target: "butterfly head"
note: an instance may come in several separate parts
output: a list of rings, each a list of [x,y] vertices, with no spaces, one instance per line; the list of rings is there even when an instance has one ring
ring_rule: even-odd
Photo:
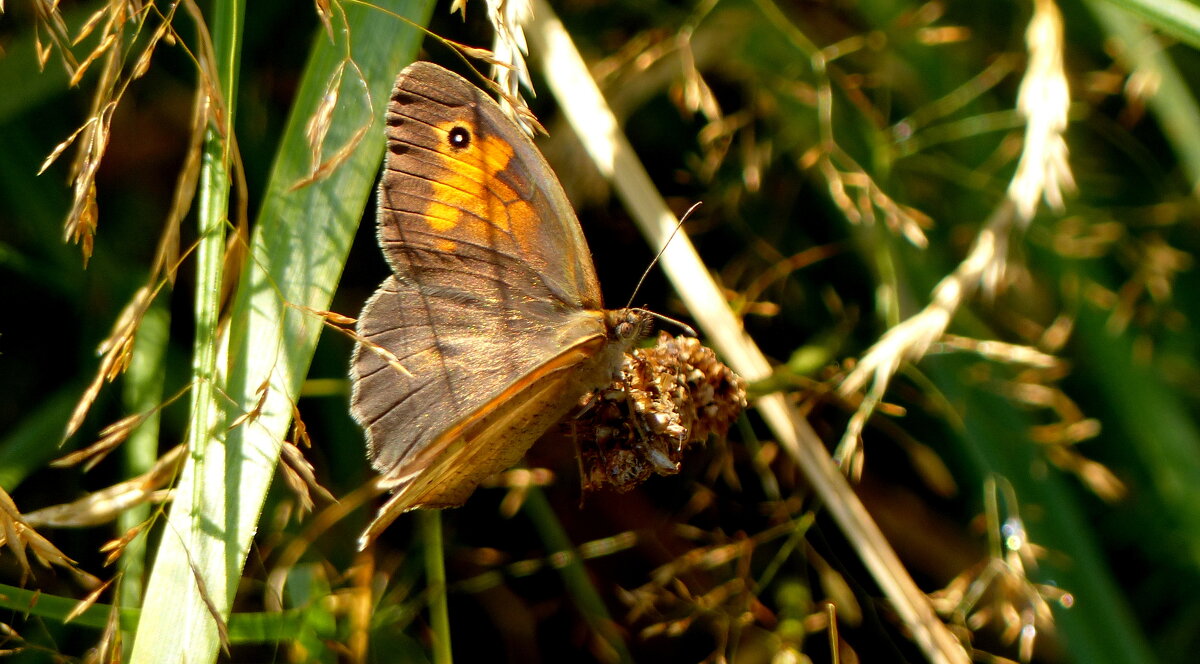
[[[631,346],[647,336],[651,330],[654,316],[647,310],[636,308],[625,308],[606,312],[610,339],[615,341],[622,342],[626,345]]]

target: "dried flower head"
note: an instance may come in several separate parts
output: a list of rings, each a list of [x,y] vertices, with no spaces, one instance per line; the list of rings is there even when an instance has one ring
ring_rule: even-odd
[[[670,475],[678,472],[683,450],[694,442],[704,442],[711,433],[723,437],[746,405],[745,381],[717,359],[714,352],[692,337],[674,337],[661,332],[654,348],[636,350],[625,356],[623,364],[612,384],[591,394],[585,399],[580,415],[566,423],[579,445],[584,488],[591,491],[608,484],[620,491],[628,491],[648,479],[651,474]]]

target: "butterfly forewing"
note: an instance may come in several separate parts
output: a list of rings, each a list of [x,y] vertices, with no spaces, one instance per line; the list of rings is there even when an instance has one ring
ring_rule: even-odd
[[[398,80],[387,113],[388,152],[380,188],[381,216],[378,235],[386,257],[397,272],[412,261],[411,252],[422,251],[473,258],[521,273],[508,280],[513,287],[530,284],[529,296],[554,298],[573,308],[600,309],[602,302],[593,264],[578,222],[556,178],[539,151],[487,95],[463,79],[433,64],[420,62],[409,66]]]

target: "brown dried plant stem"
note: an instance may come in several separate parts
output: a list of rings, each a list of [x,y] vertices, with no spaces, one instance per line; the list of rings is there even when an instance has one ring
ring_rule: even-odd
[[[917,587],[857,497],[832,462],[815,432],[786,402],[780,393],[760,398],[755,405],[789,455],[793,457],[894,606],[915,641],[933,663],[967,663],[970,657],[937,616],[925,595]],[[536,1],[529,35],[554,95],[601,173],[609,180],[653,247],[661,247],[678,222],[658,193],[618,125],[567,32],[544,0]],[[750,382],[768,376],[772,372],[766,359],[741,326],[688,239],[681,233],[667,247],[660,262],[690,311],[731,366]]]

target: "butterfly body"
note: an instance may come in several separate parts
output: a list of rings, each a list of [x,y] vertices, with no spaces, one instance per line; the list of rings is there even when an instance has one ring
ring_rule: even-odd
[[[647,329],[647,314],[636,309],[604,310],[592,260],[578,222],[562,188],[536,147],[486,94],[457,75],[427,62],[412,64],[399,75],[387,112],[387,154],[379,189],[378,240],[393,273],[368,301],[357,324],[361,342],[352,357],[352,413],[366,431],[368,456],[393,496],[362,537],[368,541],[402,512],[417,507],[443,507],[461,504],[483,478],[515,464],[543,431],[568,412],[584,393],[607,384],[625,353]]]

